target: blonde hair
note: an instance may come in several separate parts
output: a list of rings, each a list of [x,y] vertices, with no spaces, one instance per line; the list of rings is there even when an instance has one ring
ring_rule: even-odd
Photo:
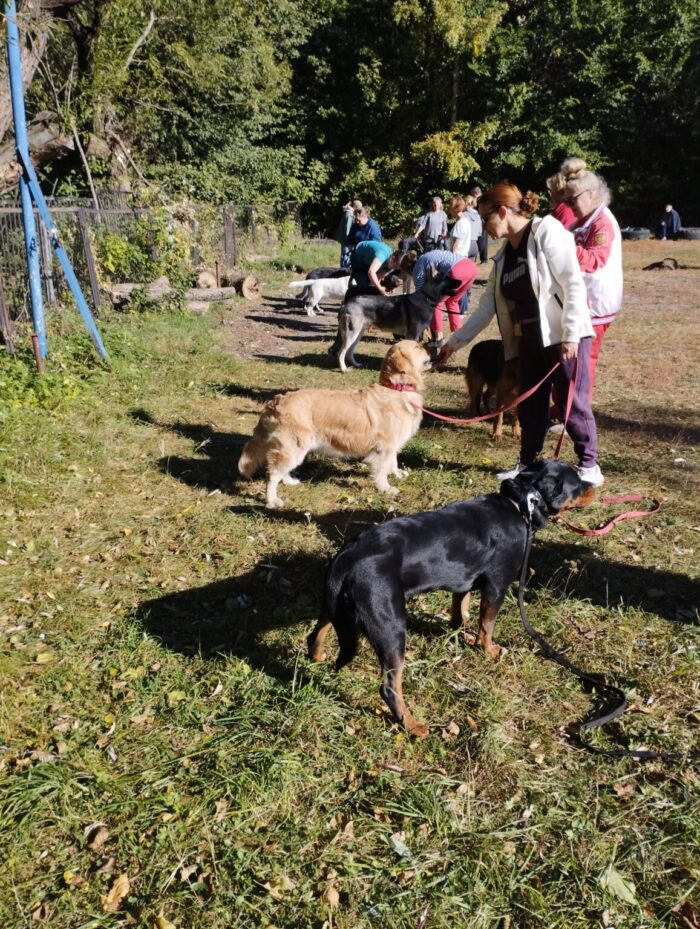
[[[470,209],[476,207],[476,197],[470,194],[469,194],[464,197],[465,207],[466,209]]]
[[[586,162],[583,158],[573,156],[566,159],[561,165],[560,172],[563,176],[565,181],[565,196],[571,196],[590,189],[595,207],[609,204],[612,199],[612,195],[604,179],[596,173],[588,170]]]
[[[500,182],[488,190],[479,198],[478,207],[482,218],[504,206],[519,214],[530,218],[537,210],[539,202],[539,196],[534,192],[528,190],[524,196],[517,186],[506,182]]]

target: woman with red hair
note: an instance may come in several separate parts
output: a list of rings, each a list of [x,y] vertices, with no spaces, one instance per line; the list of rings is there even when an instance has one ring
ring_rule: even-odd
[[[478,206],[484,227],[490,237],[507,241],[495,258],[485,292],[476,311],[451,337],[440,353],[437,364],[444,363],[454,352],[468,343],[496,317],[502,336],[506,361],[519,356],[519,387],[522,394],[545,378],[537,391],[518,406],[522,432],[520,458],[515,468],[496,475],[502,480],[513,477],[536,459],[542,450],[548,423],[549,400],[552,389],[561,409],[566,408],[570,382],[575,382],[567,428],[579,460],[579,474],[582,480],[596,487],[602,485],[604,477],[597,463],[597,431],[589,399],[589,357],[593,333],[584,283],[577,257],[573,236],[552,215],[533,219],[539,197],[531,191],[524,195],[516,186],[502,181],[481,196]],[[548,377],[544,377],[558,361],[558,368]]]

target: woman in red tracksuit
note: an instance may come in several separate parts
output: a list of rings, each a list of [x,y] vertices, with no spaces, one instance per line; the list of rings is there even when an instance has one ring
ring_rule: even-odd
[[[572,208],[577,220],[568,230],[574,234],[577,255],[586,287],[589,308],[595,335],[590,354],[590,400],[593,395],[597,363],[605,333],[621,308],[623,291],[623,278],[620,228],[608,205],[612,196],[603,178],[587,169],[585,160],[578,158],[568,158],[560,169],[566,181],[566,203]]]

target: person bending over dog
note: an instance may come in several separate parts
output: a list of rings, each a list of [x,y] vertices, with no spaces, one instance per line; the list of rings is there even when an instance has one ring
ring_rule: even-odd
[[[597,432],[589,398],[589,359],[593,333],[584,284],[573,238],[553,216],[531,219],[538,206],[538,195],[529,191],[525,196],[513,185],[503,181],[487,191],[479,201],[479,210],[485,227],[490,237],[507,239],[504,248],[496,255],[487,286],[476,311],[451,337],[438,356],[437,365],[444,364],[454,352],[472,340],[496,315],[503,339],[506,361],[519,355],[519,389],[521,394],[538,383],[558,361],[559,366],[518,409],[522,433],[519,461],[513,469],[497,474],[500,479],[512,478],[533,463],[542,450],[548,424],[549,397],[553,386],[558,406],[566,410],[569,383],[575,378],[573,400],[567,427],[579,460],[579,474],[582,480],[598,488],[605,480],[597,462]]]

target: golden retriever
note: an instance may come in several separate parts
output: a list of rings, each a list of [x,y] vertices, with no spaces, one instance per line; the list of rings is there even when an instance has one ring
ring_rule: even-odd
[[[397,453],[419,429],[423,396],[425,389],[423,374],[432,366],[428,352],[414,340],[402,340],[391,347],[383,361],[378,385],[352,390],[304,389],[276,396],[266,404],[253,434],[244,447],[237,467],[243,477],[251,477],[264,464],[267,475],[266,506],[278,509],[284,505],[277,492],[279,483],[297,484],[298,480],[290,475],[312,450],[333,456],[363,459],[369,465],[377,490],[394,495],[399,491],[387,481],[390,475],[406,476],[398,467]]]

